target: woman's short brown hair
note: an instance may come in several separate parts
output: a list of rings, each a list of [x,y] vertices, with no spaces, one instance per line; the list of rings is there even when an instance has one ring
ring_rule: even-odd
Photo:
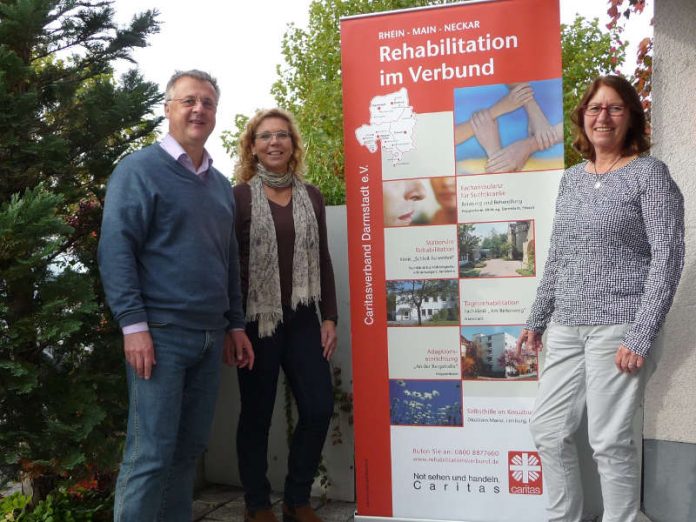
[[[571,119],[575,126],[575,138],[572,146],[586,159],[595,160],[595,148],[590,142],[584,130],[584,109],[588,102],[603,85],[612,88],[621,98],[629,112],[629,125],[622,149],[623,155],[639,154],[646,151],[651,147],[647,133],[647,122],[640,98],[634,87],[623,77],[614,75],[597,77],[588,87],[580,102],[571,115]]]
[[[268,118],[280,118],[287,122],[293,146],[293,151],[288,166],[289,170],[301,178],[304,173],[304,147],[293,115],[288,111],[278,108],[258,110],[253,117],[249,119],[239,139],[238,146],[238,160],[235,166],[235,177],[242,182],[247,182],[256,175],[256,169],[259,159],[251,152],[257,130],[262,121]]]

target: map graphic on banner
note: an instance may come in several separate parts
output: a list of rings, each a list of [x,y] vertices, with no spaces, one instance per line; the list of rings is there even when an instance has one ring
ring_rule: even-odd
[[[372,154],[378,151],[378,141],[381,145],[381,150],[389,154],[395,164],[402,158],[403,154],[415,148],[412,133],[416,122],[412,108],[409,104],[407,90],[404,88],[399,91],[388,95],[374,97],[370,104],[370,122],[355,130],[355,135],[359,143],[365,146]]]
[[[545,519],[544,470],[529,433],[529,421],[537,389],[541,362],[535,352],[516,349],[516,341],[527,318],[548,252],[555,199],[563,166],[560,30],[558,2],[550,0],[503,0],[465,3],[342,19],[341,36],[355,411],[357,522],[379,519],[537,522]]]

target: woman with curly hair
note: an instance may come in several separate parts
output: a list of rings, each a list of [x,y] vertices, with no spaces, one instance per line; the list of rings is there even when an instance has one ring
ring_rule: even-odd
[[[270,484],[266,476],[268,439],[279,373],[281,366],[289,383],[298,407],[299,418],[291,442],[284,490],[283,517],[284,522],[315,522],[320,520],[309,504],[311,488],[318,466],[333,410],[333,394],[329,363],[337,342],[336,332],[337,312],[334,276],[327,243],[325,208],[321,192],[301,179],[304,168],[302,142],[291,114],[278,108],[257,112],[248,122],[239,140],[234,193],[236,204],[236,231],[240,249],[241,280],[246,319],[246,331],[256,353],[254,369],[238,368],[241,399],[241,412],[237,435],[237,449],[241,480],[245,490],[245,521],[274,522],[276,518],[271,509]]]

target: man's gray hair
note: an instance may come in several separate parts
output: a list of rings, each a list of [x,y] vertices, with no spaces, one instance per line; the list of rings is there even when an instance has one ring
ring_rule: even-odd
[[[183,77],[190,77],[202,81],[209,82],[213,87],[215,91],[217,100],[220,96],[220,90],[216,79],[207,72],[195,69],[183,71],[176,71],[169,80],[166,86],[165,101],[170,101],[173,97],[173,90],[174,86],[179,79]]]

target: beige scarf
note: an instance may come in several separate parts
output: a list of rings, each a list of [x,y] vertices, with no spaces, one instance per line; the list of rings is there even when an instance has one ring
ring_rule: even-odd
[[[263,187],[264,183],[276,188],[281,187],[292,186],[293,221],[295,233],[293,265],[291,306],[293,310],[300,304],[306,305],[320,301],[321,295],[320,276],[319,235],[316,215],[304,183],[291,173],[280,177],[270,173],[259,163],[256,174],[249,182],[251,190],[251,214],[249,270],[249,283],[246,312],[246,321],[258,321],[258,337],[270,337],[283,319],[278,262],[278,252],[275,227],[268,200]]]

